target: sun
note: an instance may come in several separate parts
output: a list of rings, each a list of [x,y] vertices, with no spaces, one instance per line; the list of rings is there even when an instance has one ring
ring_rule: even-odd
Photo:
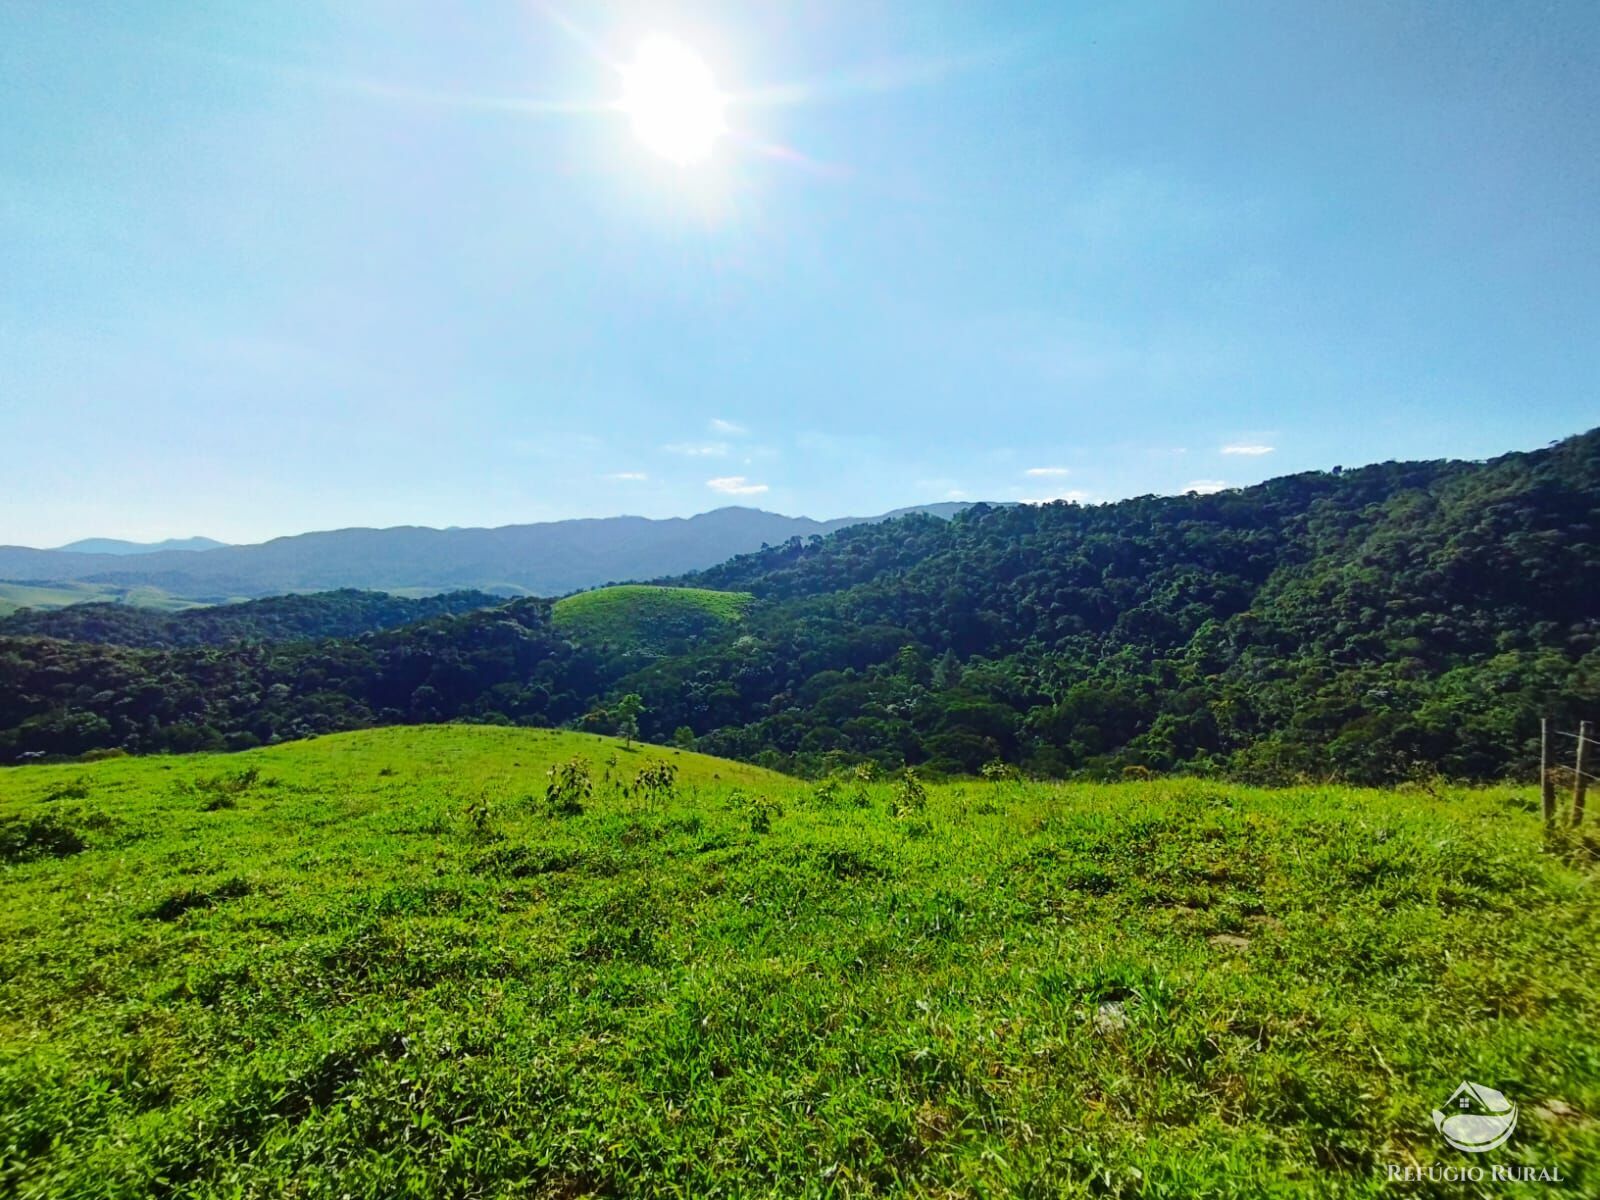
[[[619,108],[627,114],[640,141],[653,152],[682,166],[707,159],[726,130],[723,98],[707,65],[694,51],[669,37],[653,36],[640,44],[632,63],[623,69],[623,93]]]

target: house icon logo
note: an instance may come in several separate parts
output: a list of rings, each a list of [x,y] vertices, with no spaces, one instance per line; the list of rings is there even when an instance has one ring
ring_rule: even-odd
[[[1498,1091],[1472,1082],[1462,1082],[1443,1108],[1432,1112],[1433,1123],[1448,1143],[1458,1150],[1471,1153],[1480,1153],[1496,1149],[1508,1141],[1515,1129],[1518,1113],[1517,1106]]]

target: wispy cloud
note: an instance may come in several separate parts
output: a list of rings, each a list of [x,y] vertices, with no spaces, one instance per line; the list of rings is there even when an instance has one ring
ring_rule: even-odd
[[[962,500],[967,498],[969,493],[962,489],[958,488],[952,488],[947,490],[944,494],[947,500]]]
[[[1066,476],[1071,473],[1068,468],[1051,466],[1052,467],[1039,467],[1029,468],[1024,471],[1024,475],[1035,478],[1057,478]]]
[[[712,490],[727,495],[755,495],[767,492],[769,488],[767,484],[753,483],[743,476],[728,476],[706,480],[706,486]]]
[[[1023,498],[1018,502],[1024,504],[1046,504],[1058,501],[1064,501],[1074,503],[1086,503],[1090,498],[1090,493],[1080,489],[1069,489],[1050,495],[1041,497]]]
[[[1224,455],[1245,456],[1260,456],[1274,453],[1275,447],[1259,443],[1232,443],[1222,446],[1219,452]]]
[[[635,482],[641,482],[649,480],[646,472],[613,472],[602,477],[614,481]]]
[[[706,443],[673,443],[661,447],[665,452],[690,457],[726,457],[732,449],[726,442],[708,442]]]
[[[730,437],[742,437],[748,435],[748,428],[737,423],[720,418],[714,418],[709,421],[708,427],[712,433]]]
[[[1230,487],[1227,482],[1218,480],[1200,479],[1190,481],[1180,490],[1185,493],[1194,492],[1204,495],[1217,493]]]

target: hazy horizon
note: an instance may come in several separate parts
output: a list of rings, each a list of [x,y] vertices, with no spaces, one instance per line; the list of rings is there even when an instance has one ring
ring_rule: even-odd
[[[268,533],[263,536],[239,539],[217,538],[206,530],[162,533],[144,537],[90,532],[47,545],[8,541],[0,534],[0,545],[39,549],[63,549],[75,543],[99,540],[146,544],[212,538],[225,547],[250,545],[313,533],[326,533],[350,530],[384,530],[410,528],[440,531],[499,528],[578,521],[597,521],[633,518],[654,521],[689,520],[725,510],[752,511],[792,519],[825,523],[854,518],[871,518],[902,510],[940,507],[952,504],[1008,504],[1041,502],[1028,499],[1019,500],[977,496],[962,500],[912,500],[872,512],[847,512],[823,515],[813,512],[788,512],[757,503],[717,503],[695,511],[654,515],[637,512],[579,513],[569,516],[472,523],[393,522],[355,525],[333,525]],[[1579,428],[1564,436],[1535,444],[1513,445],[1473,460],[1480,461],[1504,454],[1529,452],[1588,431]],[[1110,504],[1149,495],[1182,494],[1147,492],[1099,498],[1062,498],[1087,505]],[[1304,470],[1353,469],[1385,461],[1333,463]],[[1272,472],[1247,483],[1228,484],[1227,488],[1244,488],[1297,472]],[[1424,459],[1448,459],[1465,457],[1437,453]],[[1225,489],[1209,486],[1196,489],[1203,494]]]

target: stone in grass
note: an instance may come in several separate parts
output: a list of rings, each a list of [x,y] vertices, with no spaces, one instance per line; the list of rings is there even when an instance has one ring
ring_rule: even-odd
[[[1124,1003],[1120,1001],[1109,1001],[1099,1004],[1094,1019],[1094,1029],[1097,1034],[1108,1035],[1125,1029],[1129,1023]]]
[[[1578,1113],[1572,1106],[1558,1098],[1549,1098],[1534,1106],[1534,1112],[1548,1123],[1576,1117]]]
[[[1243,950],[1248,948],[1250,944],[1249,938],[1240,935],[1228,933],[1219,933],[1208,938],[1209,943],[1216,947]]]

